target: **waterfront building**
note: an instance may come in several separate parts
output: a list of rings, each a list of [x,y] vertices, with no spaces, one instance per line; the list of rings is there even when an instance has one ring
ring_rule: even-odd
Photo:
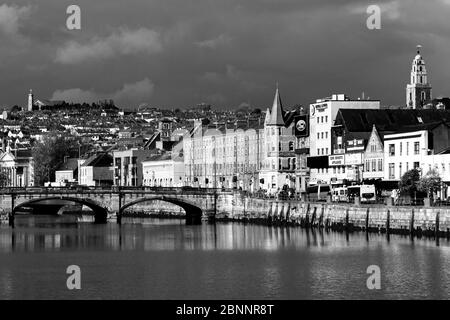
[[[359,172],[358,168],[362,165],[360,156],[353,156],[346,165],[344,154],[348,151],[351,153],[360,153],[365,149],[360,139],[356,137],[352,141],[345,144],[341,137],[337,138],[334,145],[332,143],[332,128],[335,124],[336,117],[340,109],[365,110],[376,110],[380,109],[380,100],[352,100],[343,94],[334,94],[330,97],[316,100],[316,103],[311,104],[309,112],[310,119],[310,155],[307,161],[307,165],[310,169],[309,184],[314,185],[341,181],[348,176],[358,176]],[[346,171],[346,166],[350,166],[351,172]]]
[[[244,123],[240,122],[221,124],[215,126],[209,127],[205,125],[200,121],[196,121],[192,130],[182,139],[183,146],[186,181],[186,185],[211,188],[239,188],[244,190],[255,191],[259,189],[258,178],[258,174],[261,164],[262,151],[261,150],[261,127],[258,123],[246,122]]]
[[[378,110],[372,109],[361,110],[347,109],[340,109],[336,117],[335,124],[332,128],[332,143],[333,147],[331,156],[333,164],[339,164],[339,159],[344,165],[345,174],[336,169],[337,177],[336,184],[368,182],[380,179],[387,181],[396,179],[387,179],[386,174],[387,163],[385,139],[386,135],[417,130],[425,128],[434,128],[435,134],[435,144],[441,153],[448,145],[448,138],[444,137],[445,133],[437,133],[443,120],[450,119],[450,112],[445,110],[405,109],[382,109]],[[407,143],[403,142],[401,146],[399,145],[397,150],[405,150]]]
[[[295,118],[298,114],[296,110],[284,112],[281,97],[277,87],[273,104],[271,109],[267,109],[264,127],[264,141],[262,144],[263,154],[262,165],[260,173],[260,179],[264,189],[271,193],[279,192],[285,185],[290,188],[295,188],[296,172],[296,160],[295,147],[296,139],[294,130],[295,122]]]
[[[114,165],[114,184],[117,186],[142,186],[143,179],[142,162],[150,159],[155,154],[155,150],[151,150],[143,149],[132,148],[127,150],[117,150],[113,151]]]
[[[364,153],[362,155],[362,160],[364,161],[364,165],[362,175],[363,181],[371,181],[382,179],[384,178],[384,146],[383,142],[382,137],[378,131],[375,124],[373,124],[372,131],[367,141]]]
[[[406,88],[406,102],[407,108],[415,109],[424,107],[432,102],[432,88],[429,82],[428,74],[426,68],[425,61],[420,53],[421,46],[418,46],[417,53],[412,62],[410,81]]]
[[[167,153],[160,155],[155,155],[142,162],[143,180],[143,186],[158,187],[181,187],[185,185],[185,168],[183,155],[179,153],[176,154]]]
[[[55,171],[55,183],[61,186],[65,186],[67,183],[71,183],[78,182],[78,159],[76,158],[68,158],[66,157],[63,164]]]
[[[295,152],[294,117],[299,114],[295,111],[287,112],[283,110],[280,94],[277,87],[272,107],[267,110],[264,122],[259,118],[212,124],[208,126],[200,121],[196,121],[190,133],[184,137],[183,141],[186,181],[187,185],[203,187],[234,188],[254,192],[261,189],[274,193],[280,190],[286,185],[291,188],[295,187],[296,156]]]
[[[20,187],[33,186],[34,182],[34,177],[33,162],[31,152],[31,150],[17,150],[12,151],[8,146],[5,151],[0,151],[0,171],[2,171],[6,180],[1,182],[3,187]]]
[[[86,159],[79,159],[78,162],[79,184],[87,186],[109,186],[113,185],[114,176],[113,165],[113,157],[109,153],[105,152],[100,152],[93,155]]]

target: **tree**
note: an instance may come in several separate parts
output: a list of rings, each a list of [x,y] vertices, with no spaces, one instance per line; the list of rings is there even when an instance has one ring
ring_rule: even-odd
[[[418,184],[420,180],[420,172],[416,169],[412,169],[404,173],[399,183],[399,188],[400,194],[413,196],[414,194],[418,189]]]
[[[70,155],[70,151],[76,147],[75,139],[62,136],[45,136],[43,139],[35,144],[32,150],[32,154],[34,162],[34,177],[36,185],[42,185],[46,182],[51,182],[54,178],[55,172],[60,165],[64,162],[64,158]]]
[[[429,171],[426,175],[421,178],[418,184],[418,190],[422,191],[427,193],[427,198],[431,198],[434,193],[440,190],[441,186],[441,179],[438,172],[434,169]]]

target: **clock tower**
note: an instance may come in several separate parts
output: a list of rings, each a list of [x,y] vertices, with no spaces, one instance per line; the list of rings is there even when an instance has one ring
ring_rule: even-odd
[[[424,60],[420,53],[421,46],[419,45],[417,48],[417,53],[412,63],[411,71],[410,82],[407,86],[406,91],[406,107],[414,109],[423,108],[426,104],[431,103],[432,99],[432,89],[431,85],[428,81],[428,76]]]

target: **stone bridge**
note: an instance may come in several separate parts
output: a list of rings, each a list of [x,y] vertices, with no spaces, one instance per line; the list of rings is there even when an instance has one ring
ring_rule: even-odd
[[[10,225],[14,226],[14,218],[15,214],[19,209],[50,202],[57,203],[62,207],[68,204],[80,204],[89,207],[94,213],[96,223],[106,223],[108,214],[112,213],[116,213],[118,223],[121,223],[123,213],[128,208],[141,203],[151,201],[164,201],[178,206],[184,209],[186,213],[186,223],[193,224],[201,223],[202,218],[209,218],[215,216],[217,209],[217,205],[218,201],[224,202],[223,197],[233,196],[231,192],[219,192],[214,189],[198,189],[188,190],[181,188],[146,188],[106,190],[104,189],[83,190],[34,188],[30,189],[18,189],[0,190],[0,213],[9,215]]]

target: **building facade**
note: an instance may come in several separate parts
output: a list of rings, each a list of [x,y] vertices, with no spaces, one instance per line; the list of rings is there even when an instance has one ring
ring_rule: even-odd
[[[278,192],[285,186],[289,188],[295,188],[296,174],[296,169],[297,157],[295,151],[296,138],[295,135],[295,117],[298,115],[296,111],[288,112],[284,111],[278,88],[276,90],[273,104],[271,109],[267,109],[264,127],[264,140],[262,144],[263,156],[260,174],[260,180],[265,190],[272,194]]]
[[[143,186],[158,187],[183,187],[185,184],[185,167],[183,157],[178,157],[180,156],[172,157],[169,153],[164,155],[157,155],[148,160],[142,162],[143,180]]]
[[[112,186],[113,184],[114,173],[113,168],[113,158],[110,154],[102,152],[97,154],[93,155],[87,159],[82,159],[78,160],[78,164],[79,184],[87,186]]]
[[[116,150],[113,152],[114,164],[114,184],[117,186],[143,186],[143,179],[142,162],[148,160],[155,155],[155,151],[142,149],[133,148],[128,150]]]
[[[352,100],[343,94],[334,94],[329,98],[319,99],[314,103],[310,105],[310,156],[308,159],[308,167],[310,167],[310,177],[309,182],[311,185],[320,184],[328,184],[345,179],[350,175],[352,176],[357,175],[362,164],[360,156],[356,156],[348,157],[347,163],[344,155],[346,152],[353,153],[362,153],[364,150],[364,146],[359,138],[350,141],[346,141],[338,135],[333,146],[332,141],[332,128],[334,125],[337,114],[340,109],[367,110],[372,109],[376,110],[380,109],[380,100]],[[350,166],[350,172],[346,169]]]

